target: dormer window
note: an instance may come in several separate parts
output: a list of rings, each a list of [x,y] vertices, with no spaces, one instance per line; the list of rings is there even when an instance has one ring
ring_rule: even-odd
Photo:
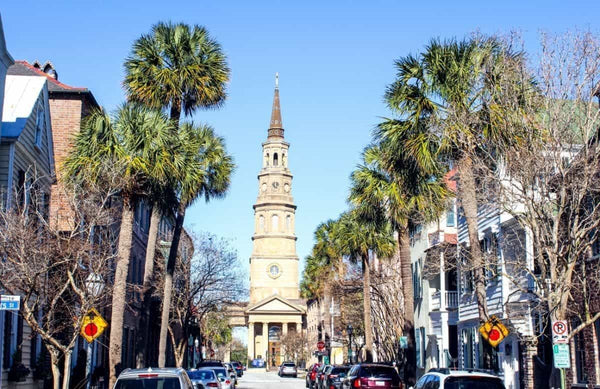
[[[43,147],[42,146],[42,137],[45,131],[45,111],[43,105],[40,104],[38,107],[36,120],[35,139],[35,145],[39,148]]]

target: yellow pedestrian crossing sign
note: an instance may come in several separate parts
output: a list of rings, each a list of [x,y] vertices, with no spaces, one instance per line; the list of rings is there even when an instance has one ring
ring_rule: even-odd
[[[80,333],[83,338],[90,343],[94,340],[99,337],[108,326],[108,324],[102,316],[98,312],[95,308],[91,308],[85,316],[84,316],[82,324]]]
[[[509,331],[497,317],[491,316],[488,320],[479,327],[479,331],[483,339],[487,341],[491,346],[496,347],[500,344],[509,333]]]

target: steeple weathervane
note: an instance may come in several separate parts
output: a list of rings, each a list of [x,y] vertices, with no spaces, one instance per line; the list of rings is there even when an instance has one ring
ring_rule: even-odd
[[[278,86],[279,82],[279,76],[276,72],[275,79],[275,87],[271,118],[270,125],[268,132],[268,139],[279,138],[283,138],[284,129],[283,129],[281,116],[279,94],[279,90]]]

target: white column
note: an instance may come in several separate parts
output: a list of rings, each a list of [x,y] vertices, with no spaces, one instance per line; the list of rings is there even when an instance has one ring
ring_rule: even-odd
[[[262,346],[261,344],[262,352],[262,356],[266,361],[267,359],[268,347],[269,347],[268,342],[268,323],[263,322],[262,325]]]
[[[254,359],[255,359],[255,351],[254,353],[255,346],[255,342],[254,323],[249,321],[248,326],[248,356],[250,360],[250,361]]]
[[[282,336],[286,336],[288,332],[288,323],[282,323]]]
[[[449,339],[448,316],[446,297],[446,285],[445,262],[444,252],[440,252],[440,309],[441,331],[441,350],[437,349],[440,356],[439,367],[448,367],[446,361],[446,350],[449,350]]]

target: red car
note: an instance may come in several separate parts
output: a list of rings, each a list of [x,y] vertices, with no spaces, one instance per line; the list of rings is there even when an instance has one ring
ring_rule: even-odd
[[[316,383],[317,373],[321,365],[320,363],[316,363],[312,365],[307,369],[306,380],[306,387],[312,389],[316,388]]]
[[[342,385],[342,389],[368,389],[372,388],[391,389],[402,389],[403,387],[398,373],[394,367],[388,365],[374,364],[369,364],[365,363],[363,364],[354,365],[350,370]]]

